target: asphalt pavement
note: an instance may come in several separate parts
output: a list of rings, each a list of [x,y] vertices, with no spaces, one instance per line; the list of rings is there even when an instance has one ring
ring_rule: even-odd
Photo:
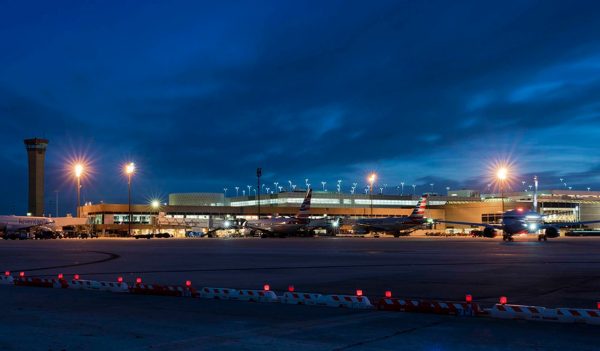
[[[23,271],[28,276],[80,275],[82,279],[114,281],[119,275],[132,282],[138,276],[148,283],[181,284],[188,279],[197,287],[205,286],[260,289],[267,282],[274,291],[283,291],[291,284],[299,291],[351,294],[359,288],[374,301],[389,289],[395,296],[461,301],[467,292],[483,305],[491,305],[503,294],[512,303],[556,307],[560,306],[594,308],[600,297],[600,238],[561,238],[541,243],[531,238],[518,238],[509,244],[499,240],[466,238],[410,238],[217,239],[167,239],[133,240],[112,239],[28,241],[0,241],[0,270]],[[397,349],[449,350],[458,349],[596,349],[598,326],[591,326],[371,311],[357,311],[332,308],[147,296],[52,289],[0,286],[0,296],[7,307],[2,317],[0,349],[88,350],[115,349],[191,350],[198,349],[358,349],[378,350]]]

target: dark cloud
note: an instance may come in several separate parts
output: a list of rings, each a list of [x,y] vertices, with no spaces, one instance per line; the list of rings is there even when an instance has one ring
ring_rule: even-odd
[[[235,7],[194,2],[172,6],[165,3],[97,5],[89,2],[62,9],[41,4],[35,10],[12,3],[1,16],[0,34],[8,53],[0,58],[0,113],[5,124],[3,156],[20,172],[24,171],[22,139],[35,134],[51,138],[48,158],[52,187],[69,194],[69,179],[63,175],[64,154],[77,154],[82,147],[92,153],[97,171],[88,188],[89,200],[123,201],[124,185],[119,165],[132,158],[139,164],[137,201],[154,194],[183,191],[215,191],[254,183],[254,167],[263,166],[266,180],[303,184],[303,179],[362,183],[369,170],[378,171],[382,184],[436,184],[437,191],[460,187],[485,187],[484,176],[491,159],[513,157],[524,179],[535,173],[553,180],[544,183],[555,187],[558,173],[578,186],[600,187],[594,168],[599,160],[592,153],[596,144],[576,135],[599,129],[600,58],[598,5],[590,2],[557,3],[541,1],[487,2],[375,2],[341,2],[280,2],[239,3]],[[25,199],[22,179],[18,191],[7,190],[5,196]]]

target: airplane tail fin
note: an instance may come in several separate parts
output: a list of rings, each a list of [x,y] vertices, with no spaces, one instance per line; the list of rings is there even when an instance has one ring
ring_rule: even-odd
[[[427,203],[427,195],[422,195],[422,196],[413,210],[410,216],[410,218],[415,219],[423,219],[424,216]]]
[[[312,195],[312,189],[309,189],[302,203],[296,216],[299,219],[308,219],[310,214],[311,201]]]

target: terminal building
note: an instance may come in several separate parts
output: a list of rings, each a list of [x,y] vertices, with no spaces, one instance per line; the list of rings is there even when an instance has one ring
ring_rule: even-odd
[[[168,203],[136,204],[131,206],[131,226],[132,234],[143,234],[155,232],[167,232],[176,236],[184,236],[187,231],[199,231],[221,226],[224,221],[239,219],[254,219],[258,217],[258,200],[256,196],[246,196],[226,197],[221,193],[178,193],[169,195]],[[449,191],[446,195],[430,194],[425,217],[442,220],[489,223],[500,223],[502,211],[516,208],[531,209],[533,201],[533,192],[505,193],[502,198],[497,194],[480,194],[476,191],[468,190]],[[354,194],[320,191],[314,191],[310,210],[312,217],[334,219],[397,216],[408,216],[420,197],[415,195],[361,194]],[[539,191],[538,198],[539,210],[545,217],[545,222],[574,222],[600,219],[600,192],[591,191],[559,190]],[[129,208],[127,204],[92,204],[88,203],[80,208],[81,216],[86,218],[93,231],[102,236],[127,235],[129,226]],[[271,194],[262,194],[260,198],[260,217],[275,216],[291,216],[295,215],[305,195],[305,191],[296,191]],[[438,223],[434,229],[438,231],[467,233],[474,228],[464,225],[446,225]]]

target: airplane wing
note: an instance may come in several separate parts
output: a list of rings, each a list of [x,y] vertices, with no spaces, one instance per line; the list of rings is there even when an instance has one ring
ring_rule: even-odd
[[[473,222],[452,221],[443,220],[433,220],[435,224],[436,223],[445,223],[452,224],[467,225],[471,226],[488,227],[492,227],[496,229],[501,229],[503,228],[502,224],[479,223]]]
[[[555,227],[559,228],[575,226],[591,224],[598,223],[600,223],[600,220],[594,220],[592,221],[569,222],[563,222],[549,223],[545,223],[539,227],[541,228],[539,229],[544,229],[550,227]]]

